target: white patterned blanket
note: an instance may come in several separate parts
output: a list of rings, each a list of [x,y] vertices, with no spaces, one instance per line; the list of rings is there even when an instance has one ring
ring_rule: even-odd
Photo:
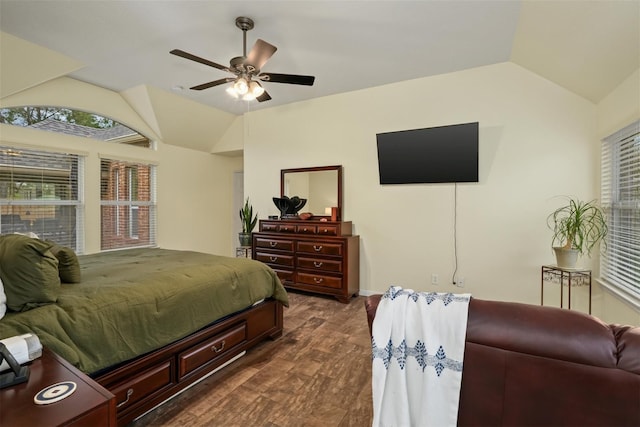
[[[417,292],[392,285],[383,296],[378,306],[372,328],[372,384],[374,417],[373,427],[456,426],[457,419],[466,331],[470,294],[433,293]]]

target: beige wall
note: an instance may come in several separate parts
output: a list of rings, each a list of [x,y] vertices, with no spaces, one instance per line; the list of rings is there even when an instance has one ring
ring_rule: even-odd
[[[599,139],[640,117],[638,70],[597,106],[510,62],[461,72],[410,81],[253,112],[233,120],[218,139],[196,142],[221,155],[179,147],[181,133],[172,131],[172,144],[165,144],[155,132],[163,127],[150,121],[155,101],[166,95],[144,99],[150,91],[141,89],[119,94],[64,77],[2,99],[0,106],[31,104],[63,105],[106,114],[159,141],[157,152],[1,125],[0,143],[77,151],[87,155],[86,217],[86,253],[99,251],[99,153],[158,164],[158,244],[163,247],[232,255],[235,245],[232,172],[245,169],[245,192],[262,218],[278,213],[270,198],[279,194],[279,169],[338,164],[344,165],[344,218],[353,222],[361,240],[361,293],[383,292],[391,283],[420,290],[468,292],[479,298],[539,303],[541,264],[554,263],[546,221],[547,214],[560,204],[557,195],[573,195],[583,198],[598,198]],[[459,123],[480,121],[480,183],[458,185],[458,274],[466,279],[465,289],[449,284],[454,267],[453,243],[454,191],[453,184],[388,186],[378,185],[375,133]],[[640,324],[639,311],[596,285],[594,289],[594,313],[607,321]],[[557,304],[557,288],[546,286],[546,304]],[[586,311],[587,295],[579,291],[575,304]],[[431,285],[431,274],[439,274],[440,285]],[[582,262],[597,271],[597,260]]]
[[[264,217],[278,213],[270,198],[279,192],[279,170],[285,168],[342,164],[344,168],[344,219],[353,221],[356,233],[361,237],[361,288],[363,294],[383,291],[393,284],[420,290],[447,292],[470,292],[478,298],[517,301],[540,304],[540,265],[555,262],[550,247],[551,234],[546,225],[546,216],[562,202],[555,196],[572,195],[587,199],[596,197],[598,152],[592,148],[596,145],[596,107],[591,103],[512,63],[495,65],[348,93],[246,114],[246,126],[251,129],[245,141],[245,190]],[[382,186],[378,182],[376,133],[468,122],[480,122],[480,183],[458,185],[457,224],[458,246],[458,274],[465,277],[466,285],[461,289],[450,284],[454,268],[454,184]],[[586,310],[587,298],[579,293],[577,303]],[[439,274],[440,285],[431,285],[431,274]]]
[[[640,118],[640,67],[600,102],[597,107],[598,117],[598,138],[602,139],[616,132]]]
[[[135,99],[136,94],[145,95],[147,91],[129,92],[127,101],[117,93],[68,78],[61,78],[2,99],[1,107],[25,105],[59,105],[103,114],[125,124],[154,139],[157,144],[157,151],[121,145],[6,125],[0,125],[0,144],[68,150],[86,155],[85,218],[85,253],[100,252],[99,167],[99,155],[130,160],[151,162],[157,165],[158,201],[158,231],[157,242],[160,247],[193,250],[232,256],[238,237],[233,238],[233,173],[242,169],[242,157],[223,156],[163,143],[153,130],[131,106],[136,101],[143,105],[148,103],[143,99]]]

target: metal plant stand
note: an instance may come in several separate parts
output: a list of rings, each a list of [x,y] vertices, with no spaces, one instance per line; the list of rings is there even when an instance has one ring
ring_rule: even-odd
[[[567,285],[568,291],[568,309],[571,309],[571,287],[589,286],[589,314],[591,314],[591,305],[592,289],[591,285],[592,279],[591,270],[585,269],[574,269],[564,268],[553,265],[543,265],[541,271],[541,305],[544,305],[544,283],[547,282],[559,284],[560,292],[560,307],[564,308],[563,288]]]

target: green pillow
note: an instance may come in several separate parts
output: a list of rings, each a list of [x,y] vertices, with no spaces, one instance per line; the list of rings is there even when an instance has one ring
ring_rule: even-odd
[[[53,255],[58,259],[58,270],[60,279],[64,283],[80,283],[81,279],[81,274],[80,265],[77,256],[74,251],[70,248],[56,244],[53,242],[47,241],[53,244],[50,250]]]
[[[46,242],[38,239],[16,234],[0,235],[0,274],[7,299],[7,307],[14,311],[25,311],[43,305],[56,302],[60,288],[60,280],[58,270],[58,261],[49,250],[52,246],[51,242]]]

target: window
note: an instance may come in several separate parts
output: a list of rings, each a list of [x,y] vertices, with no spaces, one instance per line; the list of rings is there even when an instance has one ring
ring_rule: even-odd
[[[102,250],[144,246],[155,246],[156,238],[155,167],[154,165],[102,158],[101,163],[101,246]]]
[[[607,247],[601,258],[601,276],[603,283],[640,307],[640,120],[605,139],[602,146],[602,188],[601,201],[606,213],[609,231],[606,241]]]
[[[62,107],[38,106],[25,106],[0,109],[0,122],[12,125],[95,139],[111,143],[125,144],[147,148],[154,148],[150,140],[137,132],[109,118],[94,114]]]
[[[82,190],[84,158],[75,154],[57,153],[4,146],[0,146],[0,233],[33,232],[43,239],[48,239],[70,248],[79,253],[83,253],[83,211]]]

